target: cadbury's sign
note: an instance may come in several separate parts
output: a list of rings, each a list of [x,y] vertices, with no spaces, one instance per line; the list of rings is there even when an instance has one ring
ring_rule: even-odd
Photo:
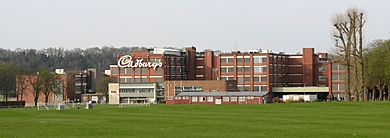
[[[162,67],[162,62],[160,60],[157,62],[144,62],[143,59],[139,59],[133,60],[131,56],[130,55],[127,55],[120,57],[117,63],[118,67],[125,68],[123,67],[137,68],[141,68],[139,67],[146,68],[153,68],[155,71],[157,67]]]

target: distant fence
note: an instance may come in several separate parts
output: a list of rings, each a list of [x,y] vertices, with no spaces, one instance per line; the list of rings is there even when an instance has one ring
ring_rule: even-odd
[[[21,108],[25,107],[25,101],[0,101],[0,108]]]

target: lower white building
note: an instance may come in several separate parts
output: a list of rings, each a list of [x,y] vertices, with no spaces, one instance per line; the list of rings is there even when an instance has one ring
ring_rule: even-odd
[[[122,83],[109,83],[108,89],[109,93],[109,104],[124,104],[145,103],[156,103],[156,91],[158,86],[157,83],[130,83],[126,84]]]

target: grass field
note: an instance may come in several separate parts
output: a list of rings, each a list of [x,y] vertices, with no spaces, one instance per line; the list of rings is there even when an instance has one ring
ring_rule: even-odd
[[[75,109],[60,111],[50,110],[50,111],[27,109],[0,109],[0,137],[390,137],[390,102],[354,103],[346,103],[310,103],[251,105],[153,105],[149,107],[130,107],[122,108],[116,107],[98,106],[91,110]]]

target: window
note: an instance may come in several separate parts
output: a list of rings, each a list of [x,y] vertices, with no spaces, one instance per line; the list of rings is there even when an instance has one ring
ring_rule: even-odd
[[[233,73],[234,71],[234,67],[228,67],[227,70],[228,73]]]
[[[133,78],[126,78],[126,83],[129,83],[134,82]]]
[[[254,63],[260,63],[267,62],[267,58],[265,57],[254,57]]]
[[[237,102],[237,97],[230,97],[231,102]]]
[[[326,81],[326,77],[322,75],[319,76],[319,81]]]
[[[250,91],[250,88],[252,87],[248,86],[244,86],[244,91]]]
[[[237,82],[238,84],[242,84],[244,80],[243,77],[237,77]]]
[[[118,74],[119,70],[118,72],[118,68],[111,68],[111,74]]]
[[[156,68],[155,73],[162,73],[162,68]]]
[[[133,69],[131,68],[126,68],[126,74],[132,74],[133,73]]]
[[[250,72],[250,67],[244,67],[244,71],[246,72]]]
[[[149,78],[141,78],[141,82],[149,82],[148,79]]]
[[[240,91],[244,91],[244,87],[242,86],[237,86],[237,89]]]
[[[221,63],[233,63],[233,58],[221,58]]]
[[[325,72],[325,66],[321,66],[320,68],[319,66],[319,71],[321,72]]]
[[[261,86],[261,89],[259,89],[263,92],[267,92],[267,86]]]
[[[111,93],[116,93],[116,91],[111,91]]]
[[[120,70],[120,74],[125,74],[125,69],[123,68],[118,69]]]
[[[134,78],[134,82],[141,82],[141,78]]]
[[[246,101],[246,97],[239,97],[239,102],[245,102]]]
[[[193,102],[197,102],[198,101],[198,97],[192,97],[191,101]]]
[[[233,63],[233,58],[228,58],[227,62],[229,63]]]
[[[267,82],[267,76],[261,76],[261,82]]]
[[[223,97],[223,102],[229,102],[229,97]]]
[[[260,91],[260,86],[256,86],[256,84],[254,87],[254,91]]]
[[[243,62],[243,58],[238,58],[236,59],[237,63],[242,63]]]
[[[332,84],[332,91],[344,91],[345,89],[345,85],[343,84]]]
[[[141,68],[135,68],[134,71],[135,69],[135,74],[141,74]]]
[[[221,72],[223,72],[223,73],[227,72],[227,68],[225,67],[221,67]]]
[[[205,102],[205,97],[199,97],[199,102]]]
[[[120,78],[120,83],[125,83],[125,78]]]
[[[213,102],[213,97],[207,97],[207,102]]]
[[[243,72],[243,67],[237,67],[237,72]]]
[[[148,72],[148,68],[142,68],[142,74],[147,74]]]
[[[254,76],[253,80],[255,81],[253,82],[267,82],[267,76]]]
[[[250,77],[244,77],[244,81],[246,82],[250,82]]]
[[[246,62],[250,62],[250,58],[244,58],[245,63]]]
[[[267,62],[267,58],[265,57],[263,57],[262,60],[262,62]]]
[[[163,82],[163,79],[161,78],[155,78],[155,82]]]
[[[174,97],[174,99],[179,100],[181,100],[181,97]]]

